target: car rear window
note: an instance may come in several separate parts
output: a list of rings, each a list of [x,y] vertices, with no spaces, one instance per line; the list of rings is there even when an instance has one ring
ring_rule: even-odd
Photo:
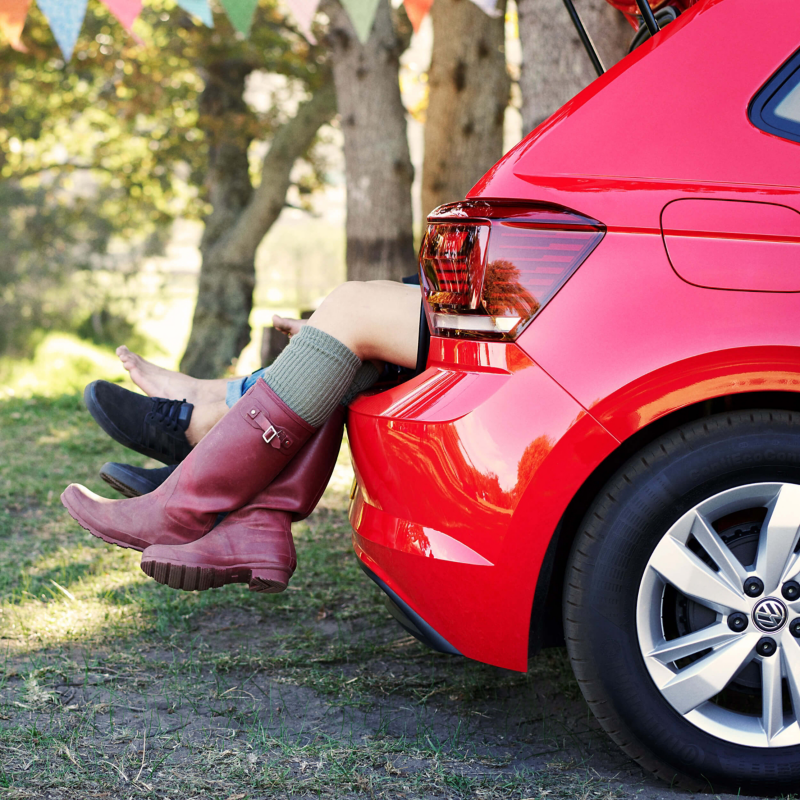
[[[798,51],[771,77],[754,98],[750,107],[749,116],[754,125],[763,130],[790,140],[800,142],[800,51]]]

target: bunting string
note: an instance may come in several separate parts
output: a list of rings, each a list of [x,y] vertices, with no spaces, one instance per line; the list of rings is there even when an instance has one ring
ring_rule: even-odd
[[[52,31],[66,62],[71,59],[86,13],[87,0],[36,0]],[[0,0],[0,32],[12,48],[24,52],[26,48],[21,37],[32,0]],[[379,4],[383,0],[340,0],[351,20],[360,42],[365,43],[370,36]],[[259,0],[219,0],[235,30],[245,36],[249,35]],[[143,8],[143,0],[100,0],[127,31],[142,45],[141,39],[133,32],[133,26]],[[312,25],[320,0],[286,0],[287,5],[299,29],[309,42],[317,44],[312,32]],[[209,0],[175,0],[176,4],[208,27],[215,26]],[[434,0],[402,0],[415,33],[429,12]],[[470,0],[490,16],[495,17],[500,14],[496,7],[496,0]]]

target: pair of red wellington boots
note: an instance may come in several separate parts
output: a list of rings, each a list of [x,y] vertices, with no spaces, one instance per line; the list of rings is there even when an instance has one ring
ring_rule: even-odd
[[[286,406],[260,378],[235,406],[220,420],[162,485],[145,496],[119,500],[107,500],[74,483],[62,493],[62,502],[76,521],[95,536],[119,546],[143,551],[141,567],[152,578],[175,589],[203,590],[231,583],[248,583],[250,590],[275,593],[284,590],[297,565],[290,523],[307,517],[317,504],[334,469],[343,432],[346,409],[341,405],[319,430],[315,430]],[[220,513],[228,514],[215,526]]]

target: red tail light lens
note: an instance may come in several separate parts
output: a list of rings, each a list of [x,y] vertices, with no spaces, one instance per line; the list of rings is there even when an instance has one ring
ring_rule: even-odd
[[[555,294],[603,238],[605,228],[596,221],[556,207],[507,205],[476,200],[440,206],[430,216],[420,255],[420,273],[430,328],[433,335],[513,341]]]

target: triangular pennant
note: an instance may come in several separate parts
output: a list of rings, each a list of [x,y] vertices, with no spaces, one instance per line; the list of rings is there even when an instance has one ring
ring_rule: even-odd
[[[410,22],[415,33],[419,30],[420,25],[429,12],[433,4],[433,0],[404,0],[404,6]]]
[[[305,37],[311,44],[316,44],[316,40],[311,31],[311,25],[318,7],[320,0],[286,0],[288,6],[298,24],[298,26]]]
[[[136,34],[132,31],[132,26],[142,9],[142,0],[100,0],[131,35],[138,44],[143,45],[143,40]]]
[[[21,35],[30,5],[31,0],[0,0],[0,29],[12,48],[21,52],[27,52],[27,49],[21,41]]]
[[[235,29],[247,36],[249,34],[258,0],[221,0],[223,6]]]
[[[501,13],[496,7],[496,0],[470,0],[490,17],[498,17]]]
[[[86,12],[87,0],[38,0],[38,6],[47,19],[56,40],[66,61],[70,61],[82,24]]]
[[[340,0],[343,6],[347,12],[355,29],[359,40],[362,44],[366,42],[371,32],[377,11],[378,5],[382,0]]]
[[[176,0],[177,4],[186,11],[200,19],[206,27],[213,28],[214,26],[212,12],[208,4],[208,0]]]
[[[142,9],[142,0],[100,0],[111,12],[123,26],[126,30],[130,32],[134,21],[139,15]]]

